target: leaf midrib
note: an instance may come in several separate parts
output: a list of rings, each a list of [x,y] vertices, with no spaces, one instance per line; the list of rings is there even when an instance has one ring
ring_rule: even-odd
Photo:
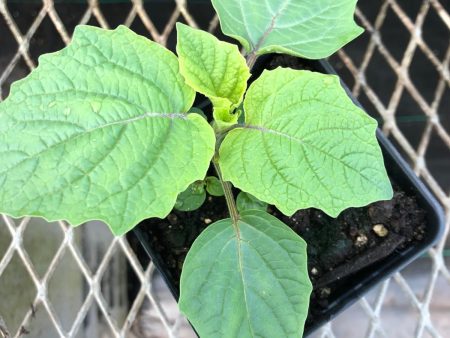
[[[239,267],[239,271],[241,279],[245,304],[248,323],[249,327],[252,337],[256,337],[255,336],[252,325],[251,324],[250,315],[250,311],[248,306],[248,302],[246,288],[245,284],[246,286],[244,275],[243,266],[243,262],[241,246],[241,239],[240,235],[239,224],[240,222],[245,223],[242,221],[238,221],[237,224],[233,224],[233,227],[236,234],[237,250],[238,259]]]
[[[264,42],[275,27],[276,21],[284,9],[289,5],[290,1],[291,0],[285,0],[281,5],[279,9],[274,13],[272,13],[271,21],[268,28],[266,28],[266,29],[260,38],[256,43],[253,52],[257,52],[263,44]]]
[[[250,312],[248,306],[246,289],[246,285],[244,277],[243,264],[241,245],[242,240],[237,236],[237,252],[238,256],[239,268],[243,289],[245,305],[246,306],[247,318],[252,337],[256,337],[252,327],[250,317],[249,318]],[[262,231],[256,228],[248,223],[241,220],[240,222],[260,233],[265,237],[270,240],[274,240],[272,238]],[[268,263],[255,247],[251,244],[251,240],[246,243],[251,247],[252,247],[254,251],[260,255],[262,260],[263,260],[267,267],[269,267]],[[296,262],[286,250],[283,246],[276,242],[275,242],[281,250],[285,250],[287,253],[289,258],[294,265]],[[273,274],[274,278],[278,281],[278,277]],[[292,306],[290,303],[293,312],[297,312]],[[278,285],[282,288],[281,284]],[[277,315],[273,312],[274,316]],[[284,330],[284,327],[281,328]],[[263,219],[260,220],[264,221]]]
[[[187,119],[186,114],[180,113],[159,113],[149,112],[134,117],[122,120],[116,121],[111,122],[88,129],[82,131],[74,134],[65,139],[55,143],[48,147],[36,153],[29,155],[29,157],[22,160],[16,163],[12,166],[7,168],[0,172],[2,174],[37,156],[41,155],[60,145],[74,140],[78,138],[102,129],[110,127],[116,125],[125,125],[129,124],[148,118],[158,118],[177,119],[177,118],[185,120]]]
[[[368,177],[339,158],[309,142],[306,141],[299,138],[294,137],[291,135],[281,132],[277,130],[265,127],[258,126],[252,125],[243,125],[243,129],[257,130],[263,133],[268,133],[278,135],[287,139],[291,141],[295,141],[302,146],[306,146],[312,148],[317,151],[329,157],[333,160],[339,162],[340,164],[354,172],[358,173],[359,175],[376,186],[381,190],[377,183],[377,182],[372,181],[370,177]]]

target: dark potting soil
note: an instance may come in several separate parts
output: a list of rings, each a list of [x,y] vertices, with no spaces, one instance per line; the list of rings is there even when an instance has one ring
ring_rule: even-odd
[[[287,55],[274,55],[264,67],[265,69],[272,70],[278,67],[307,70],[314,71],[314,70],[310,63],[306,60],[305,60],[295,57]]]
[[[291,217],[285,216],[273,207],[269,207],[269,212],[280,219],[289,226],[308,243],[308,269],[314,288],[311,299],[310,316],[326,308],[328,302],[352,274],[390,255],[395,251],[400,251],[422,239],[424,234],[425,211],[419,208],[414,196],[409,196],[394,184],[394,198],[389,201],[381,201],[362,208],[351,208],[344,211],[335,219],[316,209],[300,210]],[[200,209],[190,212],[173,211],[166,219],[152,219],[145,221],[145,230],[150,241],[149,245],[161,256],[163,263],[167,265],[172,278],[178,286],[182,266],[186,255],[195,238],[210,224],[228,216],[224,198],[209,196],[204,204]]]

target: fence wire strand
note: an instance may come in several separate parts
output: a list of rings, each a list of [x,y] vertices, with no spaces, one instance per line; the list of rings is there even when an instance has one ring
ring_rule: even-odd
[[[369,41],[359,62],[346,47],[337,53],[333,60],[342,64],[341,70],[350,74],[354,83],[351,89],[356,98],[365,96],[382,119],[381,125],[383,132],[398,144],[416,173],[431,189],[445,209],[447,219],[445,233],[438,245],[428,252],[432,262],[425,293],[419,297],[401,272],[396,273],[393,278],[382,283],[373,301],[363,298],[359,304],[368,319],[365,337],[391,337],[390,332],[385,329],[382,318],[388,289],[394,284],[398,285],[408,298],[412,309],[419,314],[415,327],[414,337],[448,337],[449,332],[440,332],[430,311],[435,296],[437,280],[442,277],[450,289],[450,273],[444,257],[444,250],[449,235],[450,219],[450,187],[443,184],[430,167],[427,155],[436,137],[450,154],[450,137],[448,128],[440,120],[449,118],[449,106],[441,107],[450,86],[450,18],[447,0],[422,0],[415,16],[404,10],[411,4],[405,0],[379,0],[380,5],[376,15],[364,11],[360,6],[356,11],[356,19],[365,28]],[[179,337],[184,322],[179,315],[172,319],[155,293],[152,277],[155,269],[152,263],[143,268],[125,236],[112,239],[97,269],[93,270],[84,258],[82,249],[74,237],[74,229],[64,222],[57,222],[64,236],[45,273],[40,277],[24,245],[23,237],[31,221],[28,217],[18,220],[1,215],[0,226],[11,238],[5,252],[0,258],[0,279],[15,255],[21,260],[36,289],[36,295],[29,309],[25,312],[16,332],[10,332],[0,313],[0,336],[20,337],[26,332],[35,315],[35,308],[43,307],[50,322],[59,337],[77,337],[89,311],[94,305],[98,308],[111,335],[115,337],[131,337],[137,321],[154,320],[158,321],[167,337]],[[4,98],[11,82],[17,79],[13,72],[23,63],[29,72],[36,67],[36,60],[31,56],[30,45],[44,21],[49,19],[65,45],[70,42],[72,30],[62,18],[53,0],[43,0],[26,30],[19,27],[6,0],[0,0],[0,24],[8,28],[6,34],[13,38],[17,45],[13,51],[0,50],[0,55],[8,53],[10,59],[0,64],[0,100]],[[69,329],[65,328],[49,297],[49,282],[66,253],[71,255],[88,286],[87,295]],[[127,263],[136,276],[140,286],[122,325],[111,315],[111,310],[102,293],[101,282],[114,254],[118,249],[126,258]],[[142,0],[131,0],[129,10],[122,23],[130,27],[139,19],[145,29],[148,37],[166,46],[177,21],[182,20],[194,27],[199,27],[187,0],[174,0],[172,12],[164,26],[155,24],[149,11],[158,11],[158,3],[148,3]],[[416,146],[398,124],[398,114],[404,94],[409,95],[423,116],[425,128]],[[438,76],[437,83],[431,103],[423,96],[410,72],[415,56],[420,51],[429,62],[431,76]],[[380,97],[379,88],[374,87],[367,73],[376,54],[380,55],[395,76],[395,84],[387,102]],[[388,15],[396,15],[399,24],[410,34],[402,58],[398,60],[384,41],[386,37],[382,32]],[[447,46],[443,58],[428,44],[423,34],[428,15],[435,14],[441,25],[445,27]],[[88,0],[78,23],[85,24],[93,22],[104,28],[110,28],[109,18],[102,8],[102,3],[97,0]],[[320,330],[319,337],[339,338],[333,327],[333,323],[328,323]],[[217,16],[212,16],[205,27],[211,32],[217,32],[219,22]],[[142,313],[145,302],[154,310],[155,317],[147,318]],[[450,165],[443,169],[450,173]]]

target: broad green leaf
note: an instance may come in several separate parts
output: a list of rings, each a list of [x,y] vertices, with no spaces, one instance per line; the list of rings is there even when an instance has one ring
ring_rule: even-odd
[[[362,206],[377,200],[390,199],[392,195],[392,189],[384,167],[382,155],[375,134],[377,123],[360,109],[354,105],[341,86],[337,76],[279,68],[273,71],[266,71],[249,87],[244,104],[246,122],[243,127],[232,130],[225,138],[221,145],[219,161],[224,180],[231,181],[236,187],[253,195],[258,199],[277,206],[283,213],[290,215],[300,208],[316,207],[334,217],[346,208]]]
[[[219,196],[224,196],[224,192],[223,189],[222,184],[218,178],[214,176],[208,176],[205,180],[206,188],[207,192],[211,195],[221,197]]]
[[[236,199],[236,206],[239,212],[242,212],[246,210],[256,210],[267,211],[268,204],[264,202],[259,200],[252,195],[242,191],[240,191]]]
[[[197,209],[201,207],[205,201],[206,197],[205,185],[203,181],[198,181],[193,183],[183,192],[178,195],[174,208],[181,211],[192,211]]]
[[[219,16],[222,30],[226,34],[238,40],[248,52],[255,52],[259,55],[267,53],[283,53],[313,59],[323,58],[332,54],[362,33],[363,29],[355,24],[353,17],[357,0],[267,0],[263,1],[257,0],[211,0]]]
[[[127,28],[122,26],[113,31],[79,25],[69,46],[58,52],[40,57],[38,68],[27,77],[12,86],[10,96],[0,104],[0,152],[2,156],[0,167],[0,211],[15,216],[42,216],[49,220],[65,219],[75,225],[94,219],[104,220],[115,234],[122,234],[146,217],[165,217],[174,206],[178,193],[184,191],[191,182],[204,178],[214,151],[215,140],[212,129],[202,117],[196,114],[185,114],[192,104],[195,94],[185,83],[179,74],[178,61],[175,55],[161,46],[135,34]]]
[[[280,337],[287,338],[301,337],[307,313],[310,295],[312,287],[308,277],[307,264],[306,243],[287,226],[274,217],[264,212],[252,210],[243,212],[236,226],[229,218],[213,223],[196,239],[187,256],[182,269],[179,306],[182,312],[186,315],[201,337],[228,338]]]
[[[247,81],[250,75],[246,62],[236,46],[219,40],[209,33],[196,29],[180,23],[176,23],[178,40],[176,49],[179,57],[180,71],[186,81],[192,88],[208,97],[214,105],[214,117],[217,122],[223,122],[227,124],[233,124],[237,122],[238,114],[232,114],[232,110],[241,102],[245,91],[247,87]]]

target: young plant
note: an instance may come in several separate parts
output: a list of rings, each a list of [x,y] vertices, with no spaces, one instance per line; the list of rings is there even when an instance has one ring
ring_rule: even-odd
[[[177,55],[122,26],[112,31],[86,26],[77,26],[71,43],[61,51],[40,57],[38,67],[26,78],[12,85],[9,97],[0,104],[0,150],[3,160],[0,166],[0,211],[16,217],[27,215],[44,217],[49,220],[64,219],[75,226],[90,220],[104,220],[116,235],[124,234],[145,218],[166,216],[174,206],[190,211],[203,203],[206,193],[224,195],[231,217],[210,225],[196,240],[187,256],[182,273],[179,305],[202,337],[299,337],[302,333],[312,287],[308,277],[305,242],[287,226],[266,212],[267,203],[275,205],[283,214],[290,215],[299,209],[315,207],[334,217],[346,208],[360,206],[382,199],[391,199],[392,192],[375,135],[377,123],[349,100],[336,76],[282,68],[266,71],[247,88],[250,70],[258,55],[275,52],[315,59],[328,56],[362,32],[352,19],[356,0],[269,0],[263,1],[213,0],[224,33],[239,40],[246,51],[246,60],[235,45],[219,41],[208,33],[177,23]],[[213,104],[212,124],[191,108],[196,91],[207,96]],[[219,178],[205,176],[211,160]],[[236,207],[231,184],[241,190]]]

